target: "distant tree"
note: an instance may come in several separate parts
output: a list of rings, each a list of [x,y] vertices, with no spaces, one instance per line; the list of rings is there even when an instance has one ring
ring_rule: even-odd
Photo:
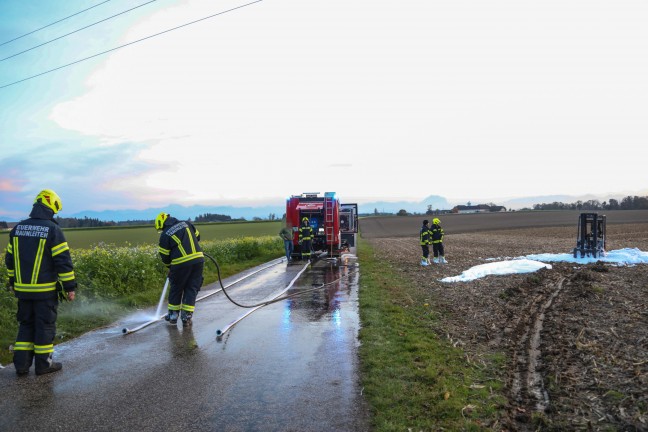
[[[6,221],[0,221],[0,229],[8,229],[8,225]]]
[[[404,209],[402,209],[398,211],[397,216],[408,216],[408,212]]]
[[[375,208],[374,211],[374,215],[378,215],[379,213],[377,208]]]
[[[253,221],[262,221],[263,219],[259,217],[253,217]]]
[[[610,199],[607,208],[609,210],[618,210],[620,206],[619,207],[619,202],[615,199]]]
[[[205,213],[204,215],[199,215],[195,218],[195,222],[223,222],[230,221],[232,220],[231,216],[218,214]]]

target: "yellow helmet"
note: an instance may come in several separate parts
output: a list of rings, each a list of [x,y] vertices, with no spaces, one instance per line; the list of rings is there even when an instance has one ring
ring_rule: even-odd
[[[164,212],[160,212],[162,213],[159,213],[155,220],[155,226],[156,230],[160,231],[163,229],[164,223],[169,216],[170,215]]]
[[[440,224],[440,219],[438,218],[434,218],[433,220],[433,224]]]
[[[53,190],[45,189],[40,192],[35,199],[34,203],[39,202],[43,204],[50,209],[56,214],[62,209],[62,202],[60,198]]]
[[[302,220],[302,222],[309,221],[309,218],[307,217],[303,217]]]

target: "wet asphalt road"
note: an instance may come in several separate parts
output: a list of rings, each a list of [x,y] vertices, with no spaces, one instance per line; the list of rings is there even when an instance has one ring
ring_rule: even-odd
[[[301,275],[288,294],[328,283],[325,287],[259,309],[237,324],[218,341],[216,332],[247,311],[231,304],[221,292],[197,302],[193,327],[172,326],[162,320],[130,335],[122,335],[122,327],[132,328],[154,315],[154,309],[56,347],[55,359],[63,362],[63,371],[38,377],[31,371],[29,376],[18,379],[12,366],[0,370],[0,431],[61,430],[87,431],[122,430],[153,431],[360,431],[368,429],[367,415],[359,384],[357,351],[359,323],[357,298],[359,271],[352,260],[347,267],[319,261]],[[238,302],[252,304],[271,298],[284,289],[303,267],[303,262],[291,265],[281,262],[230,287],[227,292]],[[199,296],[211,293],[218,287],[214,284],[203,289]],[[223,280],[226,286],[237,278],[241,275]]]

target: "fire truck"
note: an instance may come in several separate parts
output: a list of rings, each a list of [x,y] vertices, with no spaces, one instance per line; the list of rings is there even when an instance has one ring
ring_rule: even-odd
[[[355,246],[358,229],[358,204],[341,204],[335,192],[325,192],[323,196],[318,192],[309,192],[298,195],[294,195],[287,199],[286,206],[286,223],[292,226],[293,232],[293,243],[294,247],[293,258],[301,258],[301,246],[299,242],[299,229],[303,218],[307,217],[314,234],[311,247],[315,256],[324,253],[331,257],[338,257],[345,251]]]

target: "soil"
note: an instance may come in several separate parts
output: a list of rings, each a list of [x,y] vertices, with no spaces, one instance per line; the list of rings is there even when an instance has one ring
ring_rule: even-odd
[[[605,430],[640,431],[648,430],[648,264],[628,266],[600,262],[587,265],[552,263],[552,269],[543,269],[535,273],[487,277],[468,282],[444,283],[439,279],[457,275],[473,266],[490,262],[485,259],[515,257],[537,253],[570,253],[575,245],[575,225],[570,227],[531,228],[449,234],[443,239],[448,263],[420,267],[421,252],[417,237],[368,237],[378,256],[400,270],[414,288],[420,289],[440,314],[438,333],[445,336],[452,344],[463,348],[470,363],[491,368],[500,363],[498,378],[503,382],[508,401],[497,424],[489,425],[497,430]],[[607,227],[608,250],[632,248],[648,251],[648,223],[611,225]]]

